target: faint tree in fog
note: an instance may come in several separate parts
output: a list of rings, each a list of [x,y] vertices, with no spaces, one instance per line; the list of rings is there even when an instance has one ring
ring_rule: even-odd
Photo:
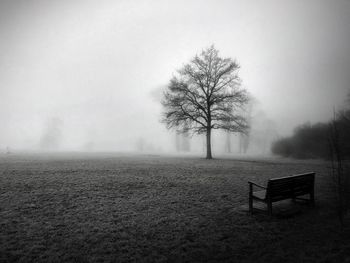
[[[136,143],[137,150],[143,152],[145,149],[145,139],[141,137],[139,138],[138,139]]]
[[[40,144],[43,149],[49,150],[53,150],[58,148],[60,143],[61,143],[62,137],[62,130],[63,122],[60,118],[54,117],[47,120],[45,129],[43,134],[40,140]]]
[[[231,153],[231,134],[228,130],[226,133],[226,147],[225,149],[227,153]]]
[[[175,139],[176,147],[177,152],[189,152],[190,150],[190,137],[188,133],[189,132],[184,132],[178,131],[177,130]]]
[[[248,103],[245,105],[245,109],[244,114],[246,120],[248,124],[248,128],[246,133],[240,133],[239,138],[239,153],[246,153],[248,149],[251,137],[251,131],[252,115],[254,104],[258,103],[257,102],[256,99],[254,99],[250,94]]]
[[[164,109],[164,113],[162,121],[167,125],[167,128],[174,128],[183,132],[205,133],[207,150],[206,156],[207,160],[212,158],[211,145],[211,135],[212,129],[222,129],[232,132],[246,132],[248,125],[246,120],[243,115],[243,107],[248,101],[247,92],[240,87],[240,80],[237,74],[239,67],[238,63],[230,58],[220,58],[217,50],[213,46],[202,51],[200,55],[196,55],[189,63],[185,65],[178,71],[178,75],[172,78],[164,94],[162,102]]]
[[[9,148],[7,145],[6,150],[6,154],[11,154],[10,146]]]

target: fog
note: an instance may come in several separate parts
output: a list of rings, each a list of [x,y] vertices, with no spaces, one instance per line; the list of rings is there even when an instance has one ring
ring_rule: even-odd
[[[161,92],[176,71],[204,48],[214,44],[221,56],[236,58],[241,66],[239,74],[243,85],[255,99],[252,129],[255,133],[255,142],[250,146],[258,152],[266,153],[274,137],[290,135],[296,126],[308,121],[313,122],[325,121],[332,117],[334,109],[339,108],[350,88],[350,1],[298,0],[282,1],[278,0],[256,1],[156,1],[123,1],[15,0],[0,1],[0,149],[25,150],[127,151],[168,152],[179,150],[189,151],[187,144],[174,132],[168,131],[160,121],[162,109],[160,103]],[[226,134],[218,132],[213,137],[214,152],[226,151]],[[190,151],[203,151],[203,137],[193,135],[191,140]],[[231,135],[232,152],[239,152],[239,135]]]

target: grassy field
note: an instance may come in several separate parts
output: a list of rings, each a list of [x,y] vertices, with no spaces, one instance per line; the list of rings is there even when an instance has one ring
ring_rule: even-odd
[[[340,228],[332,204],[333,197],[328,164],[321,161],[295,161],[283,159],[224,159],[207,160],[196,157],[127,156],[110,154],[30,155],[0,155],[0,262],[350,262],[350,232],[348,228]],[[316,171],[316,208],[310,209],[304,206],[295,213],[278,213],[272,218],[260,213],[249,215],[246,210],[248,199],[248,179],[265,184],[267,179],[307,171]],[[285,204],[286,212],[290,207]]]

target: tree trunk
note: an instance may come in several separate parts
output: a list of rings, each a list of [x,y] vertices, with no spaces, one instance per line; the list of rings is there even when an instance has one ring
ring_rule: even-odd
[[[207,152],[206,159],[212,159],[211,146],[211,128],[207,128],[206,140],[207,144]]]

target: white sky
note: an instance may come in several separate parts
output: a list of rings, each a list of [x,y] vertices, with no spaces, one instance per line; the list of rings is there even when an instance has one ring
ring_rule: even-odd
[[[173,73],[197,53],[214,43],[222,56],[236,58],[241,65],[240,75],[246,88],[256,97],[267,116],[275,122],[280,134],[290,134],[294,127],[307,121],[315,122],[329,119],[332,115],[333,107],[341,104],[350,87],[350,0],[314,0],[216,1],[212,0],[192,1],[175,1],[153,0],[147,1],[31,0],[6,0],[0,2],[0,119],[2,124],[0,134],[0,148],[9,145],[16,147],[36,147],[48,118],[57,117],[63,120],[64,147],[73,149],[91,141],[101,145],[113,144],[124,150],[142,136],[160,148],[168,139],[166,129],[159,123],[161,107],[150,95],[154,89],[167,84]]]

